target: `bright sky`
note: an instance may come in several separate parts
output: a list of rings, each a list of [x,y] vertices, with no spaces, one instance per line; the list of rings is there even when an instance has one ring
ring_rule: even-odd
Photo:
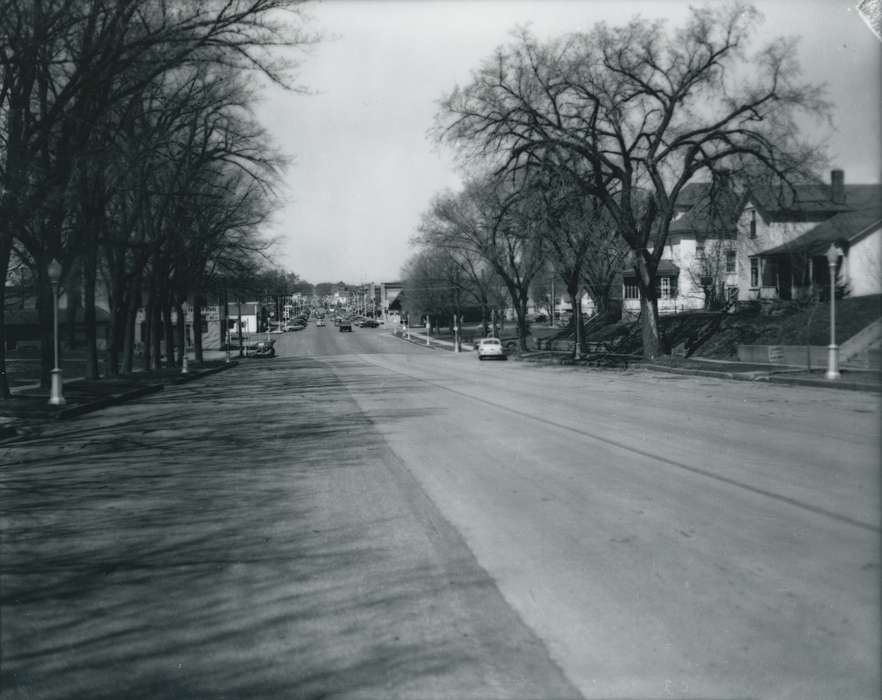
[[[294,158],[281,189],[287,203],[277,214],[269,234],[280,240],[274,262],[313,283],[342,280],[352,284],[397,280],[404,262],[412,251],[408,244],[433,196],[446,188],[457,188],[461,180],[449,152],[437,149],[427,137],[440,98],[456,85],[468,82],[470,74],[499,44],[505,43],[513,26],[529,23],[534,33],[545,38],[577,29],[586,29],[601,19],[617,26],[639,13],[648,18],[667,17],[678,26],[690,3],[679,0],[608,1],[594,0],[447,0],[329,0],[309,6],[314,29],[334,38],[315,46],[299,72],[300,82],[318,94],[305,96],[268,88],[260,107],[260,117],[282,151]],[[882,168],[879,107],[882,46],[859,17],[852,2],[841,0],[760,0],[755,4],[767,18],[760,31],[768,38],[781,34],[801,36],[801,58],[805,75],[817,82],[826,82],[837,113],[830,144],[834,165],[845,169],[846,182],[878,182]]]

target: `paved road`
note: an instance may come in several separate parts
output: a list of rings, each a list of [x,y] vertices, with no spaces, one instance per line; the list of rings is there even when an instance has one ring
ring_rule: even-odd
[[[879,696],[879,405],[874,395],[626,372],[588,372],[494,363],[405,343],[382,329],[356,329],[350,334],[313,327],[278,337],[279,358],[247,365],[154,398],[59,426],[54,432],[2,452],[2,697],[317,697],[874,698]]]

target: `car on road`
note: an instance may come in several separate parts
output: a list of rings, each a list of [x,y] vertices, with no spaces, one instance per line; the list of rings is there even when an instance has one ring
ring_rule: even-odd
[[[321,318],[316,321],[316,327],[325,327],[326,325],[325,321]]]
[[[254,347],[251,356],[257,358],[270,358],[275,357],[276,353],[272,342],[260,341]]]
[[[352,332],[352,325],[351,321],[347,320],[341,320],[338,326],[340,332]]]
[[[500,339],[491,337],[478,340],[475,344],[475,348],[479,360],[490,359],[497,359],[506,360],[507,356]]]
[[[360,325],[361,327],[368,328],[375,328],[379,327],[379,322],[374,319],[365,319]]]

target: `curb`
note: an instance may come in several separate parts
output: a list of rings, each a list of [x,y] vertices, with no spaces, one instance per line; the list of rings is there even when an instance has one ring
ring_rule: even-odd
[[[746,372],[742,373],[695,369],[696,370],[689,369],[670,367],[662,365],[648,364],[640,364],[633,367],[633,368],[687,376],[696,376],[714,378],[729,379],[739,381],[760,381],[762,377],[766,377],[763,372],[758,377],[756,372]]]
[[[392,337],[398,338],[399,340],[421,347],[432,350],[443,349],[431,344],[427,345],[424,341],[419,341],[412,339],[407,338],[403,336],[398,336],[392,333]]]
[[[231,360],[229,363],[225,363],[217,367],[197,371],[179,375],[168,382],[173,385],[178,385],[187,383],[191,381],[230,369],[238,365],[238,361]]]
[[[875,386],[846,381],[817,380],[811,379],[793,377],[789,378],[785,376],[772,375],[763,380],[772,383],[784,385],[828,388],[855,391],[862,391],[872,393],[878,393],[882,392],[882,386]]]
[[[674,368],[661,365],[647,364],[634,368],[687,376],[695,376],[744,381],[772,383],[782,385],[837,389],[875,393],[882,391],[882,387],[846,381],[833,382],[825,380],[793,377],[789,377],[784,374],[772,374],[764,372],[727,372],[707,370]]]

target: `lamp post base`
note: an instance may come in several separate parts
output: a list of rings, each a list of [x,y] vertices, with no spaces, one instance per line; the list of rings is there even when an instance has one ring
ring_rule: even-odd
[[[831,380],[835,380],[841,377],[838,365],[838,346],[834,344],[828,345],[828,368],[825,375],[826,379]]]
[[[50,386],[50,393],[49,404],[57,406],[65,405],[66,401],[63,396],[62,387],[62,370],[57,367],[51,370],[50,377],[51,381]]]

